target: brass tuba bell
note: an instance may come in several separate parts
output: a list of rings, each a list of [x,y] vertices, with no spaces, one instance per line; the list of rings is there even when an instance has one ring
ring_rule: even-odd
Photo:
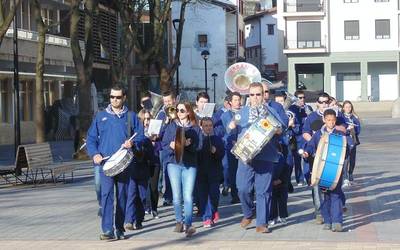
[[[163,104],[162,96],[153,92],[149,91],[149,92],[151,96],[151,102],[153,107],[152,108],[150,112],[151,112],[152,117],[157,117],[157,115],[161,108]]]
[[[249,93],[249,85],[254,82],[261,82],[261,74],[259,70],[253,65],[248,63],[243,62],[239,62],[232,65],[226,70],[224,77],[225,83],[228,88],[233,92],[238,92],[244,95]]]

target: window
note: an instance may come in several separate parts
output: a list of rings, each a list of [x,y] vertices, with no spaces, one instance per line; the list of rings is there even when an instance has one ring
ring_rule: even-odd
[[[274,35],[274,24],[267,24],[268,31],[268,35]]]
[[[33,119],[33,89],[34,83],[31,81],[21,81],[20,84],[20,111],[21,121],[32,121]]]
[[[391,0],[375,0],[375,2],[389,2]]]
[[[207,35],[205,34],[201,34],[199,35],[198,36],[198,40],[199,46],[200,48],[204,48],[207,47]]]
[[[319,22],[298,22],[297,25],[297,47],[300,48],[320,48],[321,46],[321,23]]]
[[[255,48],[255,57],[258,57],[258,48]]]
[[[351,21],[344,21],[344,36],[345,40],[359,40],[359,21],[357,20],[353,20]]]
[[[50,34],[58,34],[60,31],[60,25],[55,25],[58,21],[59,23],[59,12],[58,10],[42,8],[41,11],[41,15],[45,24],[50,25],[51,25],[49,31]]]
[[[375,35],[376,39],[390,39],[390,21],[389,19],[385,19],[383,20],[375,20]]]
[[[360,1],[358,0],[344,0],[344,3],[357,3]]]
[[[10,114],[9,109],[10,105],[9,99],[11,96],[11,90],[10,88],[8,79],[7,79],[0,80],[0,122],[5,123],[9,123],[10,121]]]

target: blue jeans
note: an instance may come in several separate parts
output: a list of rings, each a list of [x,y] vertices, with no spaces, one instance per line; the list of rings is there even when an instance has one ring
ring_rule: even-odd
[[[184,221],[185,225],[190,226],[192,225],[193,201],[193,192],[196,178],[196,174],[197,170],[196,167],[177,164],[169,163],[167,167],[172,190],[173,202],[176,220],[179,223],[183,221],[182,214],[182,197],[183,195],[184,207]]]

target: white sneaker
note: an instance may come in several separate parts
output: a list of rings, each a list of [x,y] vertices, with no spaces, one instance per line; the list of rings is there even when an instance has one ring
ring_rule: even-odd
[[[288,224],[287,223],[287,219],[285,218],[279,218],[279,222],[284,225]]]
[[[274,218],[272,221],[271,219],[268,223],[269,226],[272,226],[276,224],[276,220]]]
[[[347,179],[346,179],[343,181],[342,188],[346,188],[350,186],[350,181]]]

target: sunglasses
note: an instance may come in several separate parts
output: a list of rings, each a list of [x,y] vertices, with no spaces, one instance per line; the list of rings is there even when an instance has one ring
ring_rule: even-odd
[[[184,109],[178,109],[178,112],[182,113],[186,113],[187,111]]]
[[[327,101],[318,101],[320,100],[316,101],[320,104],[325,104],[323,103],[328,104],[329,103],[328,99]]]
[[[118,100],[122,99],[123,96],[116,96],[110,95],[110,99],[118,99]]]
[[[300,99],[305,99],[305,97],[303,96],[300,96],[296,98]]]
[[[259,93],[255,93],[257,94],[248,94],[251,96],[261,96],[263,94]]]
[[[265,90],[264,93],[269,93],[269,90]]]

